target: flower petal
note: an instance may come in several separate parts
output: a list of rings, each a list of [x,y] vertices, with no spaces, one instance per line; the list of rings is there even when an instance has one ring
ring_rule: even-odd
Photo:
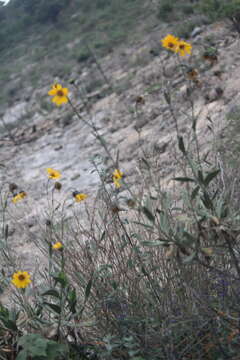
[[[65,96],[67,96],[69,92],[68,88],[62,88],[62,91]]]
[[[48,95],[52,96],[56,95],[57,91],[57,90],[58,89],[55,88],[51,89],[49,92],[48,90]]]

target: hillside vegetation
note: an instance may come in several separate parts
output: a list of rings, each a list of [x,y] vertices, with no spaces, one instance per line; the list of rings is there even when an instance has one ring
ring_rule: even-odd
[[[239,59],[240,8],[238,0],[161,1],[133,0],[11,0],[10,4],[0,8],[1,63],[0,94],[2,121],[0,147],[0,360],[238,360],[240,348],[240,291],[239,128],[239,96],[240,90]]]
[[[212,0],[186,0],[172,1],[158,0],[154,1],[150,0],[95,0],[91,1],[83,0],[54,0],[50,1],[44,0],[39,1],[33,0],[11,0],[8,5],[0,7],[0,62],[1,66],[0,83],[2,90],[0,97],[0,106],[4,109],[8,103],[13,103],[14,99],[18,99],[21,93],[21,85],[37,87],[44,83],[42,75],[50,73],[53,77],[60,76],[68,80],[75,71],[77,64],[83,65],[93,60],[91,49],[98,58],[111,53],[118,45],[141,41],[146,34],[165,23],[175,26],[175,34],[181,37],[188,38],[195,25],[199,26],[221,18],[231,17],[239,11],[239,0],[224,1]],[[22,79],[15,85],[10,85],[9,78]]]

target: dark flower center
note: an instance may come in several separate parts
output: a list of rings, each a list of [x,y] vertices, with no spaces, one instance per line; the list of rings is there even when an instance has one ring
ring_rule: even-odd
[[[184,50],[185,46],[186,45],[182,44],[178,47],[182,50]]]
[[[57,92],[57,96],[62,97],[64,96],[64,94],[62,90],[58,90]]]
[[[25,280],[25,276],[23,275],[19,275],[18,279],[21,281],[24,281]]]
[[[79,193],[78,191],[74,191],[72,194],[73,197],[75,197],[80,194]]]
[[[172,48],[174,47],[174,44],[171,42],[169,42],[168,45],[171,49]]]

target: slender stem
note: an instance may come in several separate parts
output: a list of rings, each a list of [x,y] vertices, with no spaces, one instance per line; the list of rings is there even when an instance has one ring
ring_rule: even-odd
[[[92,133],[95,137],[100,143],[103,147],[105,151],[114,164],[116,164],[116,162],[113,158],[105,142],[95,126],[95,125],[90,123],[80,115],[78,111],[69,98],[68,99],[69,103],[72,108],[72,109],[80,121],[81,120],[85,124],[92,129]]]
[[[137,254],[138,259],[140,264],[141,264],[143,273],[147,278],[149,282],[155,296],[159,303],[160,304],[161,304],[161,300],[155,288],[151,277],[148,271],[147,271],[145,266],[140,256]],[[128,240],[128,241],[132,248],[134,247],[131,239],[126,229],[119,216],[119,214],[117,214],[117,217],[119,221],[120,225],[122,228]]]

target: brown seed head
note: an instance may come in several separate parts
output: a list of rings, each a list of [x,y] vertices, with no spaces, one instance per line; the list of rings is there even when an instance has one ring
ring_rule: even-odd
[[[55,189],[59,191],[61,190],[62,186],[63,185],[59,182],[55,182],[54,186],[54,190]]]
[[[10,183],[9,186],[9,191],[12,193],[16,192],[15,191],[16,189],[17,191],[18,187],[15,183]]]

